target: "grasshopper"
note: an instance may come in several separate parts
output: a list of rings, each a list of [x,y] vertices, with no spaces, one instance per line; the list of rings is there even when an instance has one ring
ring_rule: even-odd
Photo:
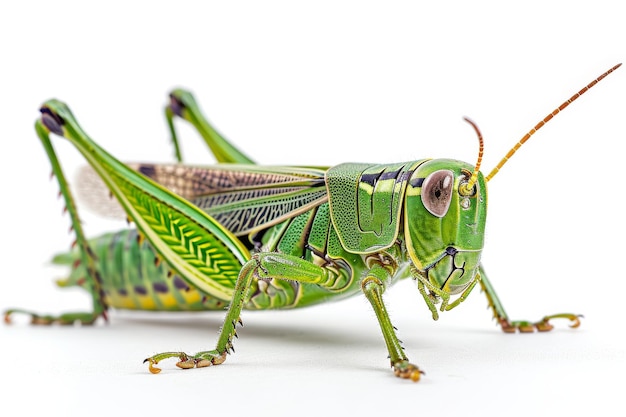
[[[76,235],[74,250],[56,257],[54,262],[71,265],[71,275],[60,286],[78,285],[90,292],[94,311],[47,316],[21,309],[8,310],[4,316],[8,323],[13,313],[29,314],[34,324],[73,323],[91,324],[111,308],[177,311],[228,310],[215,349],[189,354],[182,352],[162,352],[145,359],[152,373],[162,371],[155,365],[166,358],[178,358],[177,366],[183,369],[221,364],[232,351],[242,310],[291,309],[364,293],[376,314],[395,376],[418,381],[424,372],[408,360],[384,305],[383,292],[402,278],[412,278],[435,321],[440,312],[451,310],[463,302],[477,285],[485,292],[490,310],[505,333],[552,330],[551,319],[569,319],[571,328],[580,326],[580,315],[568,313],[547,315],[538,321],[510,321],[481,263],[487,207],[487,184],[518,149],[549,120],[621,65],[617,64],[578,92],[530,129],[486,177],[480,170],[483,152],[483,138],[476,124],[467,119],[479,138],[479,150],[476,164],[447,159],[427,159],[391,164],[346,163],[331,167],[260,166],[220,135],[204,117],[192,94],[183,90],[172,91],[166,114],[178,161],[182,159],[173,120],[178,117],[192,123],[206,141],[219,163],[212,166],[191,166],[183,164],[124,164],[109,154],[88,136],[65,103],[49,99],[41,108],[35,129],[48,155]],[[86,239],[73,197],[50,140],[50,133],[67,138],[82,154],[137,228]]]

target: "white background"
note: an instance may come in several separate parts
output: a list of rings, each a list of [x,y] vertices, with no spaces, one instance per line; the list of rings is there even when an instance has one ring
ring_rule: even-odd
[[[551,110],[611,66],[626,59],[622,2],[547,1],[501,2],[474,1],[406,2],[188,2],[57,2],[4,2],[0,9],[1,229],[0,309],[19,306],[49,313],[90,307],[88,297],[79,291],[55,289],[51,281],[66,272],[46,265],[51,254],[67,249],[72,240],[54,182],[48,181],[50,166],[32,128],[40,104],[52,96],[66,101],[91,137],[122,160],[172,161],[172,151],[162,113],[168,91],[179,85],[193,90],[207,115],[222,133],[260,162],[275,164],[333,164],[349,161],[395,162],[430,157],[449,157],[474,162],[477,150],[475,134],[461,118],[470,115],[482,129],[486,141],[484,171],[490,170],[520,137]],[[112,312],[110,324],[86,328],[32,328],[22,320],[11,326],[0,326],[0,415],[6,410],[57,415],[172,414],[241,415],[245,413],[311,415],[326,413],[489,415],[601,414],[621,407],[626,346],[623,339],[625,277],[623,259],[625,227],[623,217],[626,69],[619,69],[541,130],[490,183],[489,217],[483,261],[512,319],[538,319],[545,314],[569,311],[586,315],[580,330],[571,330],[561,322],[551,334],[505,335],[499,332],[478,289],[464,304],[434,322],[412,282],[403,282],[386,292],[387,304],[410,358],[428,373],[418,385],[395,379],[388,368],[387,355],[373,312],[363,298],[292,312],[246,313],[235,353],[222,367],[182,372],[166,361],[161,374],[153,377],[141,362],[145,357],[164,350],[196,351],[213,347],[222,314],[176,315]],[[193,162],[210,164],[213,160],[193,131],[181,125],[184,155]],[[126,226],[85,214],[85,225],[90,235]],[[55,143],[70,174],[81,164],[81,158],[60,138]]]

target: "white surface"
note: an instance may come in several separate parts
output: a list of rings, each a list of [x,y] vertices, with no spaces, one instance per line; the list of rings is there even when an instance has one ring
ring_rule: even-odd
[[[161,111],[171,87],[192,88],[207,115],[227,137],[263,163],[332,164],[347,161],[391,162],[433,156],[475,161],[477,139],[462,117],[469,116],[481,126],[486,141],[484,171],[488,171],[524,133],[560,103],[612,65],[625,60],[623,15],[619,2],[524,2],[513,6],[495,2],[444,2],[422,7],[409,2],[316,2],[306,6],[283,2],[239,2],[226,5],[152,2],[143,7],[113,0],[98,7],[88,3],[57,1],[0,5],[0,79],[3,150],[0,154],[3,237],[0,309],[21,305],[50,313],[88,307],[85,295],[55,289],[50,280],[63,274],[45,265],[51,254],[67,248],[72,239],[53,182],[47,181],[50,167],[31,127],[41,103],[52,96],[66,101],[92,137],[122,160],[170,161],[172,152]],[[221,367],[183,372],[164,361],[161,375],[150,375],[140,361],[155,352],[178,349],[193,351],[213,347],[222,314],[170,316],[113,312],[110,325],[91,328],[34,328],[21,323],[0,329],[1,414],[8,410],[59,415],[111,415],[136,410],[144,415],[246,413],[312,415],[334,408],[339,413],[486,415],[599,415],[621,406],[626,345],[622,342],[625,278],[621,262],[625,232],[622,200],[625,133],[626,70],[621,68],[539,132],[490,183],[490,210],[483,258],[491,278],[512,317],[534,319],[549,313],[568,311],[586,314],[581,329],[569,331],[563,322],[550,334],[504,335],[490,321],[484,298],[477,290],[465,304],[434,322],[412,283],[404,282],[387,292],[388,306],[411,359],[428,373],[418,385],[395,379],[387,368],[386,352],[373,314],[363,298],[300,311],[246,314],[236,353]],[[191,129],[181,126],[184,154],[193,162],[213,162]],[[70,173],[82,163],[80,157],[62,140],[55,141]],[[124,226],[85,215],[90,235]]]

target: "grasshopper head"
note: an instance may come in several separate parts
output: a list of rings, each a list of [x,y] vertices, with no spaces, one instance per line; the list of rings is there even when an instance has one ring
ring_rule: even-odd
[[[447,307],[448,296],[461,293],[476,283],[484,237],[487,202],[487,192],[485,180],[481,172],[476,172],[476,179],[472,184],[471,179],[474,167],[463,162],[453,160],[439,159],[425,162],[413,173],[406,190],[404,213],[404,231],[408,254],[413,265],[414,274],[419,286],[427,291],[427,303],[431,306],[439,302],[441,297],[445,301],[441,308]]]
[[[404,210],[404,228],[407,251],[413,266],[413,274],[434,318],[438,317],[434,305],[442,299],[441,311],[451,309],[462,301],[479,279],[480,257],[483,245],[487,203],[487,192],[486,183],[496,175],[502,167],[527,140],[556,115],[600,81],[622,65],[618,63],[575,94],[550,113],[522,137],[485,178],[480,172],[483,150],[482,136],[476,124],[469,119],[464,119],[475,129],[480,145],[476,166],[453,160],[432,160],[422,164],[415,170],[407,186]],[[450,295],[464,293],[456,300],[448,305]]]

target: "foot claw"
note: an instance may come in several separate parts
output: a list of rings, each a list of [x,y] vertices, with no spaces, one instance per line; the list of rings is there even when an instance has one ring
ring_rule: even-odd
[[[570,328],[577,328],[581,325],[581,321],[580,319],[585,317],[582,315],[578,315],[573,319],[571,320],[575,323],[569,325]]]
[[[30,316],[31,325],[50,325],[54,324],[67,325],[71,325],[78,322],[83,325],[90,325],[94,323],[99,316],[99,314],[91,312],[89,313],[76,312],[72,313],[65,313],[58,316],[46,315],[42,315],[30,311],[17,309],[6,310],[4,314],[4,320],[6,324],[11,324],[13,315],[18,314]],[[106,319],[105,311],[102,314]]]
[[[544,317],[541,321],[533,323],[525,321],[517,321],[509,322],[508,319],[498,319],[499,323],[502,329],[505,333],[514,333],[518,331],[522,333],[532,333],[535,329],[540,332],[544,332],[551,331],[554,327],[550,322],[551,319],[564,318],[570,320],[572,323],[568,326],[571,328],[575,328],[580,327],[582,315],[576,315],[568,313],[561,314],[557,314]]]
[[[149,366],[149,371],[154,374],[161,372],[161,369],[155,366],[160,360],[176,357],[180,360],[176,364],[176,366],[182,369],[202,368],[205,367],[222,364],[226,359],[226,351],[220,354],[215,350],[213,351],[201,352],[191,356],[183,352],[166,352],[154,355],[144,360],[144,363],[148,362]]]
[[[542,319],[542,323],[548,323],[549,319],[564,318],[570,320],[571,324],[568,326],[571,328],[577,328],[581,325],[581,321],[580,319],[585,317],[582,315],[577,315],[568,313],[564,313],[562,314],[557,314],[549,316],[547,316]]]
[[[152,359],[152,358],[148,358],[143,362],[145,363],[146,361],[149,362],[149,371],[153,374],[157,374],[161,372],[161,368],[159,368],[155,366],[158,362]]]

